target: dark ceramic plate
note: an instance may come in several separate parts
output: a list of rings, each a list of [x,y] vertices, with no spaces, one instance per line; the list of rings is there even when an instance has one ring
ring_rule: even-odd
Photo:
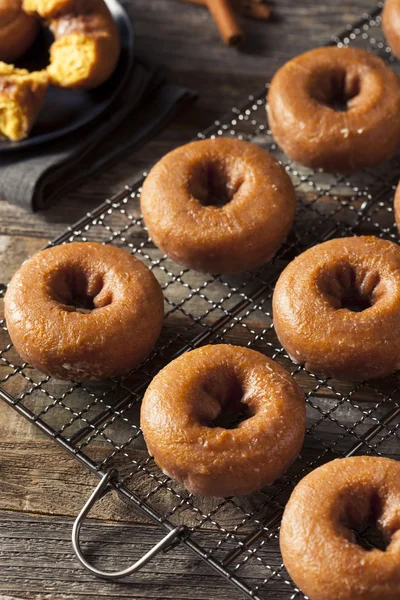
[[[117,0],[105,0],[117,24],[121,41],[121,54],[117,68],[109,80],[96,89],[89,91],[82,91],[66,90],[61,88],[49,87],[44,105],[28,138],[19,142],[11,142],[7,140],[0,140],[0,152],[7,152],[35,146],[59,138],[64,135],[80,128],[94,119],[106,110],[119,92],[129,75],[134,60],[134,44],[132,27],[127,14]],[[49,33],[43,30],[34,44],[16,66],[27,68],[32,71],[44,68],[48,63],[48,49],[51,43],[51,38]]]

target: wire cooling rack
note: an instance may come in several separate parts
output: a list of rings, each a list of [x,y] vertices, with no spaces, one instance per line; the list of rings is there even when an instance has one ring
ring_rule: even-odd
[[[231,136],[251,141],[270,151],[284,166],[291,177],[297,193],[298,208],[294,227],[288,239],[275,258],[263,268],[240,276],[202,275],[179,267],[151,244],[142,221],[138,201],[142,182],[125,189],[70,228],[52,243],[93,240],[117,245],[137,256],[153,271],[163,288],[166,312],[163,333],[155,350],[139,369],[123,377],[103,383],[65,383],[41,375],[20,359],[9,340],[4,319],[0,320],[0,396],[101,478],[116,469],[120,475],[111,477],[111,487],[134,506],[175,536],[250,597],[260,600],[305,598],[291,581],[281,562],[278,540],[281,513],[293,487],[306,473],[330,459],[357,454],[382,455],[400,459],[400,377],[396,374],[383,380],[354,384],[347,382],[319,378],[292,363],[275,336],[271,316],[271,298],[275,281],[288,262],[312,245],[334,237],[367,234],[398,241],[392,208],[393,190],[400,177],[399,157],[380,166],[348,177],[314,172],[291,163],[274,143],[265,118],[265,89],[197,137]],[[290,469],[273,485],[247,497],[207,499],[191,495],[161,472],[147,453],[139,426],[139,406],[143,393],[154,374],[175,357],[192,348],[214,342],[239,344],[251,347],[277,360],[294,376],[305,393],[307,405],[307,433],[301,454]],[[339,46],[355,45],[378,54],[399,71],[399,66],[385,43],[380,26],[381,3],[374,13],[367,15],[331,42]]]

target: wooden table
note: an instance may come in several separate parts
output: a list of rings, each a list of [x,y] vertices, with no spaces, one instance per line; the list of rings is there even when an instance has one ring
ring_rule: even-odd
[[[168,67],[170,80],[197,89],[200,94],[199,101],[143,150],[127,157],[117,165],[69,193],[55,207],[33,216],[0,200],[0,283],[7,282],[20,263],[109,195],[135,180],[141,172],[171,148],[190,139],[196,132],[209,124],[216,116],[261,87],[277,68],[293,55],[325,42],[332,33],[339,30],[376,5],[375,0],[333,0],[319,3],[314,0],[274,0],[274,18],[268,23],[244,21],[249,43],[239,52],[223,46],[209,14],[204,9],[169,0],[134,0],[126,6],[135,24],[138,54]],[[182,546],[165,556],[161,555],[128,582],[111,584],[95,579],[80,567],[71,551],[70,534],[73,520],[96,483],[95,477],[89,474],[53,443],[44,438],[12,410],[0,403],[0,530],[0,598],[74,599],[109,598],[199,599],[224,598],[231,600],[242,597],[241,593],[223,580]],[[108,497],[93,511],[96,518],[89,530],[91,540],[109,540],[102,550],[103,565],[110,567],[114,564],[116,553],[127,564],[139,558],[154,542],[154,527],[115,498]]]

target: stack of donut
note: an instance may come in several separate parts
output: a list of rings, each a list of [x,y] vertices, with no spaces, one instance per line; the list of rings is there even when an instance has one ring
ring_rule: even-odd
[[[44,0],[0,0],[0,105],[1,109],[0,126],[0,134],[14,141],[24,139],[28,134],[44,101],[46,89],[49,84],[64,88],[89,90],[102,84],[111,76],[117,64],[120,51],[120,42],[117,28],[104,0],[52,0],[48,2]],[[40,24],[50,29],[55,39],[50,48],[50,64],[44,71],[30,73],[4,63],[17,60],[28,50],[37,36]]]
[[[142,404],[141,425],[149,451],[162,471],[194,494],[220,496],[247,494],[275,482],[299,455],[305,432],[305,401],[294,379],[272,359],[250,349],[216,344],[188,352],[166,366],[149,385]],[[78,381],[116,376],[139,366],[153,348],[162,327],[163,301],[161,289],[151,272],[136,259],[121,250],[92,243],[73,243],[43,251],[25,263],[12,279],[5,298],[5,312],[9,334],[22,357],[44,373]],[[296,213],[295,190],[284,168],[266,151],[248,142],[227,138],[197,141],[168,153],[150,172],[142,188],[141,203],[145,224],[154,243],[169,257],[185,267],[207,272],[234,273],[259,267],[272,259],[288,235]],[[280,275],[273,294],[274,324],[278,338],[291,359],[319,376],[358,380],[382,377],[400,369],[400,250],[399,245],[370,236],[333,239],[311,248],[293,260]],[[308,474],[294,491],[284,513],[280,538],[283,560],[290,575],[311,600],[400,600],[400,463],[388,459],[359,457],[334,461]],[[311,168],[345,172],[376,165],[394,155],[400,144],[400,79],[381,59],[357,48],[325,48],[310,51],[288,62],[274,77],[269,90],[267,111],[273,135],[289,157]],[[118,51],[114,26],[101,0],[86,0],[86,14],[76,13],[75,0],[53,1],[24,0],[22,22],[33,37],[36,23],[27,15],[36,14],[47,21],[56,38],[51,50],[51,64],[47,72],[52,84],[74,87],[97,85],[114,69]],[[387,539],[387,549],[368,552],[359,546],[351,529],[374,522]],[[383,23],[394,52],[400,55],[400,0],[387,0]],[[76,56],[104,56],[102,68],[88,60],[85,69],[76,68]],[[241,419],[232,426],[222,425],[221,416],[232,413]],[[400,186],[395,199],[395,217],[400,228]]]

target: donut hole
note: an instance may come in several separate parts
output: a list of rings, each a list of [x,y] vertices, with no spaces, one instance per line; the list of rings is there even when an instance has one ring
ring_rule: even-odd
[[[340,308],[348,310],[352,312],[362,312],[369,308],[373,305],[372,299],[369,297],[365,297],[361,291],[357,286],[355,286],[348,290],[344,291],[344,295],[340,298],[341,304]]]
[[[345,499],[344,504],[344,513],[341,518],[342,525],[348,530],[348,537],[351,542],[361,547],[368,552],[376,548],[385,552],[390,543],[391,539],[383,529],[381,525],[381,520],[383,516],[383,508],[382,501],[378,493],[374,490],[369,492],[365,490],[358,490],[349,493]]]
[[[215,159],[209,159],[195,165],[193,169],[189,184],[189,193],[200,202],[203,206],[212,206],[217,208],[221,208],[233,200],[243,183],[244,179],[240,174],[229,169],[224,161]]]
[[[358,73],[353,73],[341,67],[335,68],[327,68],[320,71],[312,78],[311,95],[316,101],[338,112],[344,112],[352,108],[355,98],[361,93],[361,81]]]
[[[376,523],[361,524],[352,528],[353,540],[354,542],[368,552],[376,548],[385,552],[390,543],[390,541],[385,536],[378,524]]]
[[[49,49],[54,40],[54,36],[48,28],[40,27],[39,32],[34,42],[29,48],[16,62],[16,66],[19,68],[24,68],[31,72],[44,70],[50,65],[50,56]]]
[[[348,264],[338,264],[329,269],[325,269],[320,275],[318,283],[319,289],[331,305],[337,310],[344,309],[354,312],[362,312],[370,308],[376,303],[380,296],[381,290],[380,285],[380,277],[378,273],[361,273],[355,266]]]
[[[67,265],[53,276],[50,287],[52,296],[56,301],[64,306],[64,308],[70,312],[78,312],[84,314],[90,313],[94,310],[111,304],[112,300],[112,293],[106,289],[104,282],[104,276],[100,273],[94,273],[89,271],[82,266],[78,265]]]
[[[252,412],[247,404],[243,402],[245,394],[243,385],[235,375],[231,373],[226,377],[220,377],[215,381],[211,378],[204,386],[204,390],[209,400],[205,405],[206,409],[201,416],[201,421],[204,426],[212,428],[235,429],[243,422],[252,416]]]

